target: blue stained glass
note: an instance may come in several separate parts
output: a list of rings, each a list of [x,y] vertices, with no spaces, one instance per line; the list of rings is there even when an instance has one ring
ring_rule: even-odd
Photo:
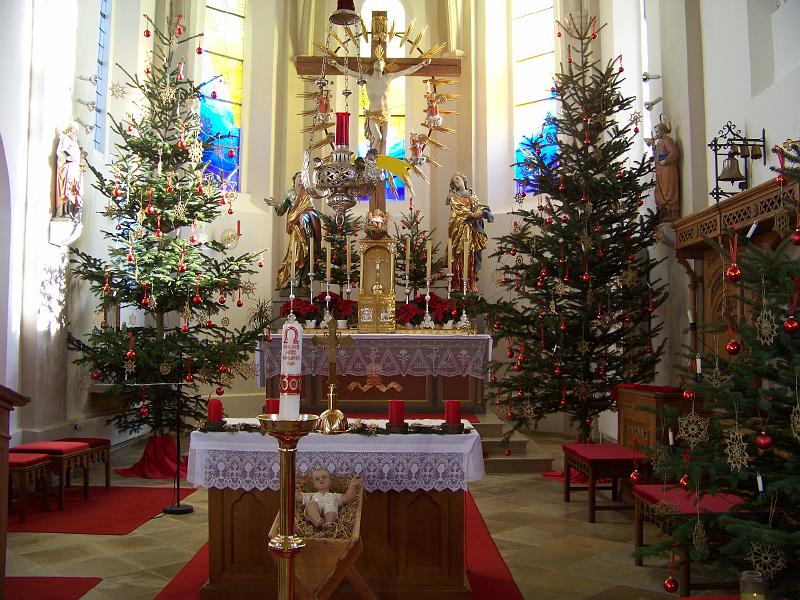
[[[539,174],[532,162],[527,158],[536,152],[551,169],[556,167],[558,150],[557,139],[557,119],[549,111],[544,120],[540,133],[521,140],[515,151],[514,177],[519,182],[522,191],[536,193],[536,180]],[[523,181],[528,182],[523,185]]]
[[[235,117],[234,110],[240,107],[204,96],[201,99],[201,128],[200,137],[203,142],[216,136],[221,136],[214,146],[204,151],[203,160],[209,163],[206,170],[222,180],[228,181],[230,189],[239,190],[239,154],[241,129],[235,125]],[[233,151],[233,156],[228,155]]]

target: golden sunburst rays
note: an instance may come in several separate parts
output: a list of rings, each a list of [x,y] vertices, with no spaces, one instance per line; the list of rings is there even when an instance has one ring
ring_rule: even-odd
[[[416,18],[412,18],[412,19],[404,32],[402,33],[400,43],[401,46],[405,44],[413,34],[416,22]]]

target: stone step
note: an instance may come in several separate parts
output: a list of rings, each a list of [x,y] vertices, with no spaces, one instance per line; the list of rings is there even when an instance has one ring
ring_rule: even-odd
[[[490,456],[484,459],[485,472],[489,474],[496,473],[538,473],[552,469],[552,458],[544,455],[532,456],[528,455],[512,456]]]
[[[496,437],[485,437],[481,436],[482,448],[484,455],[495,456],[499,456],[504,455],[505,448],[503,444],[503,440],[502,436]],[[513,435],[508,441],[508,448],[513,455],[523,455],[527,454],[528,446],[528,439],[522,436]]]
[[[500,422],[484,422],[482,415],[480,423],[473,423],[472,425],[480,435],[482,439],[487,438],[491,438],[502,437],[504,427],[504,423]]]

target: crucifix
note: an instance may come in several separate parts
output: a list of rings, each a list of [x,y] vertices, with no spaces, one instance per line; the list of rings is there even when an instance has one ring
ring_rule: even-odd
[[[330,434],[347,432],[348,427],[347,420],[343,413],[336,408],[336,366],[337,352],[339,348],[354,344],[351,335],[343,335],[338,332],[336,320],[332,318],[327,322],[327,330],[323,336],[315,336],[311,343],[316,346],[323,346],[327,349],[328,361],[328,409],[321,414],[318,421],[317,432]]]
[[[461,73],[461,59],[431,59],[418,47],[424,35],[425,29],[412,40],[413,21],[401,35],[401,45],[410,44],[410,55],[419,52],[421,56],[417,58],[401,58],[387,57],[387,43],[395,34],[393,25],[389,29],[387,11],[373,11],[370,34],[371,44],[371,52],[369,57],[350,57],[347,64],[344,57],[325,57],[325,75],[358,75],[351,69],[360,59],[364,66],[362,74],[364,78],[370,105],[365,116],[374,142],[370,145],[381,154],[386,154],[386,133],[389,117],[386,105],[386,94],[389,83],[398,76],[448,77],[458,77]],[[298,75],[317,75],[322,72],[323,57],[315,56],[299,56],[294,59]],[[370,211],[376,208],[386,211],[385,185],[378,185],[372,195],[369,206]],[[348,38],[356,44],[356,36],[349,37],[352,31],[348,30]]]

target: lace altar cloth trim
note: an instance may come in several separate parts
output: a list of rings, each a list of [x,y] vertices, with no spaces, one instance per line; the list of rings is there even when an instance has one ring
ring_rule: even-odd
[[[296,469],[299,475],[319,466],[326,468],[333,474],[358,474],[364,477],[365,490],[369,492],[466,490],[468,482],[480,479],[485,475],[479,434],[471,434],[444,436],[418,434],[379,436],[368,438],[359,435],[327,436],[315,434],[301,440],[297,450]],[[257,433],[211,433],[193,432],[191,437],[187,478],[194,486],[248,490],[279,490],[279,457],[275,440]]]
[[[382,376],[469,376],[480,379],[489,379],[488,363],[492,352],[492,338],[488,335],[474,335],[350,334],[355,344],[339,349],[337,355],[337,373],[358,376],[378,374]],[[280,374],[280,336],[274,336],[271,341],[262,339],[258,342],[256,362],[258,369],[258,382],[260,387],[265,387],[267,380]],[[314,335],[304,335],[302,373],[315,376],[327,374],[327,350],[322,346],[316,346],[311,343]]]

